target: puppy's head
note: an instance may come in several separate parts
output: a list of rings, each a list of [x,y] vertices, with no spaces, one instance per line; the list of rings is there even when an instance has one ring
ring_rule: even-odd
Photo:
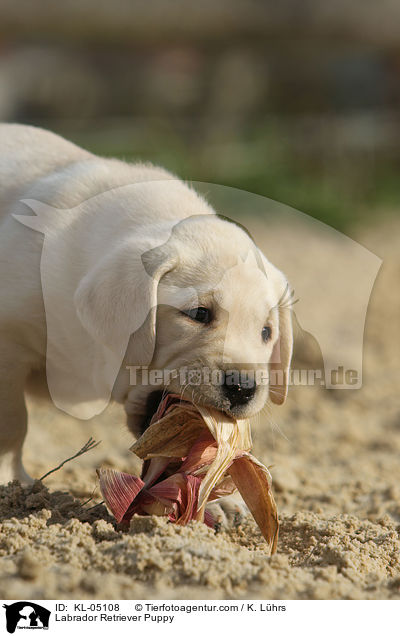
[[[146,317],[130,340],[125,359],[115,386],[115,396],[125,403],[130,428],[136,434],[142,432],[150,420],[164,391],[176,393],[193,402],[223,410],[237,418],[249,417],[259,412],[269,397],[274,403],[283,404],[287,391],[287,378],[292,349],[292,331],[290,309],[287,305],[288,285],[284,276],[261,254],[245,231],[236,225],[211,214],[187,219],[175,226],[170,238],[164,245],[147,251],[141,256],[147,277],[142,283],[142,305],[139,309]],[[135,367],[135,374],[128,373],[126,365]],[[137,366],[148,365],[143,372]]]

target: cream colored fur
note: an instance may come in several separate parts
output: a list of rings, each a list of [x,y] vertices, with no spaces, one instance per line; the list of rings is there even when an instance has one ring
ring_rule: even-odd
[[[27,425],[24,391],[32,375],[45,373],[47,352],[47,376],[50,392],[57,406],[79,417],[90,417],[103,409],[110,397],[124,405],[130,428],[136,433],[148,394],[155,387],[131,386],[128,366],[145,364],[157,369],[205,366],[211,368],[267,368],[274,354],[277,367],[287,371],[292,347],[290,310],[278,306],[287,285],[285,278],[257,249],[243,229],[218,217],[204,199],[174,176],[157,167],[97,157],[47,131],[27,126],[2,124],[0,134],[0,483],[16,478],[27,482],[21,456]],[[285,401],[286,385],[280,386],[259,386],[252,400],[232,414],[242,417],[252,416],[262,408],[269,395],[277,404]],[[229,405],[217,386],[201,385],[184,392],[184,397],[228,411]],[[211,307],[214,321],[208,326],[195,322],[181,311],[198,306]],[[273,333],[267,343],[261,339],[261,329],[268,323]],[[167,389],[181,393],[184,387],[174,380]],[[279,343],[281,358],[275,355]]]

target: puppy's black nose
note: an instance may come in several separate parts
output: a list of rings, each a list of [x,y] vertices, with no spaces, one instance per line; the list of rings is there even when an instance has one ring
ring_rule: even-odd
[[[231,407],[241,406],[249,402],[253,397],[255,393],[256,389],[256,385],[254,381],[247,381],[240,383],[233,384],[225,381],[222,388],[225,395],[229,400]]]

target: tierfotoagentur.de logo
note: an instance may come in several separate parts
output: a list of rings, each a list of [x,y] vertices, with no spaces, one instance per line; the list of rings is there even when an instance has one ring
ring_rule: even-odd
[[[12,634],[15,633],[16,629],[48,629],[50,616],[51,612],[47,609],[37,604],[30,601],[20,601],[10,604],[4,604],[6,619],[6,626],[7,632]]]

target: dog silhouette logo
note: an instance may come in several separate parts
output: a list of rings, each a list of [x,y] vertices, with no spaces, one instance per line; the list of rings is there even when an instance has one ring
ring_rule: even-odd
[[[49,619],[51,612],[47,609],[35,603],[26,601],[19,601],[9,605],[5,604],[3,606],[6,611],[6,626],[8,633],[13,634],[16,629],[48,629]]]

